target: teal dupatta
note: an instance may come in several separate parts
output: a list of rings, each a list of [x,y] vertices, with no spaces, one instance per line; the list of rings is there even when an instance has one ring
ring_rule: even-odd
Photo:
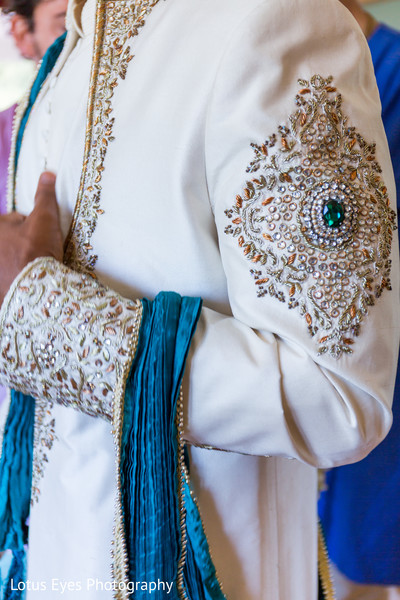
[[[25,546],[28,540],[28,531],[27,522],[29,514],[31,491],[33,443],[35,403],[34,399],[12,390],[11,395],[11,401],[4,433],[1,459],[0,464],[0,550],[12,550],[13,558],[6,582],[1,582],[1,600],[18,600],[24,597],[23,591],[18,589],[18,583],[25,581]]]
[[[129,563],[129,582],[152,581],[173,582],[172,591],[168,594],[161,590],[155,593],[155,598],[202,600],[223,600],[195,501],[191,494],[186,476],[187,465],[183,464],[181,437],[180,409],[178,401],[185,362],[201,307],[200,299],[184,298],[172,293],[160,293],[153,302],[143,300],[143,314],[138,346],[125,396],[124,422],[121,449],[121,480],[123,507]],[[148,592],[139,590],[134,592],[137,599],[148,599]]]

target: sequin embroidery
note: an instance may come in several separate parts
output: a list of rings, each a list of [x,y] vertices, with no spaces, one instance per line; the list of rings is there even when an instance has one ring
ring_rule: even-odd
[[[111,422],[113,415],[113,403],[116,386],[133,359],[131,341],[138,327],[138,312],[142,303],[127,300],[93,280],[90,276],[73,271],[50,258],[42,258],[32,262],[21,273],[6,296],[0,315],[0,373],[3,381],[10,387],[47,402],[47,409],[51,415],[50,407],[53,402],[73,407],[89,415],[101,417]]]
[[[33,451],[32,474],[31,505],[39,501],[40,495],[40,482],[44,475],[45,469],[48,462],[48,452],[52,449],[54,442],[58,439],[55,432],[55,420],[52,413],[53,406],[53,402],[43,398],[38,398],[35,402],[35,417],[34,438]]]
[[[381,170],[375,156],[375,144],[368,143],[348,121],[342,110],[342,97],[332,85],[333,78],[316,75],[309,80],[298,80],[301,88],[295,100],[297,109],[282,126],[261,145],[253,143],[254,157],[246,172],[251,175],[232,208],[225,211],[230,221],[224,232],[236,238],[245,256],[253,265],[251,269],[259,297],[269,295],[287,304],[290,309],[296,308],[305,319],[310,333],[317,341],[319,354],[328,352],[337,359],[344,353],[350,354],[362,321],[385,288],[390,289],[390,255],[393,230],[395,226],[395,213],[390,207],[386,188],[380,176]]]

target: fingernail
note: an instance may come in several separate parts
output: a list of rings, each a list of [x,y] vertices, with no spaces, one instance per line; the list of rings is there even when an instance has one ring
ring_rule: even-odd
[[[53,173],[49,171],[45,171],[47,172],[43,172],[40,177],[40,183],[47,184],[52,184],[54,183],[56,179],[56,175]]]

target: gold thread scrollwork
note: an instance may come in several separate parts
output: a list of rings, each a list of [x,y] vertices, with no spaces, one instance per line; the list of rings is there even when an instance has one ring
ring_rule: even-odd
[[[145,23],[146,18],[159,0],[98,0],[97,8],[95,38],[88,106],[83,167],[77,201],[70,230],[65,243],[64,262],[76,270],[94,273],[97,257],[91,244],[91,240],[97,224],[98,217],[104,213],[101,204],[102,179],[105,168],[105,160],[109,144],[114,141],[113,131],[115,119],[113,112],[113,101],[115,90],[121,80],[125,79],[129,63],[133,57],[130,41],[138,34]]]

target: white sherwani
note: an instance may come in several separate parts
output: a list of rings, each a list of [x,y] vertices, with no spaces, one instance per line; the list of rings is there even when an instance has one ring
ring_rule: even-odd
[[[169,0],[158,2],[131,38],[122,31],[123,10],[132,6],[132,0],[117,1],[118,19],[107,23],[103,56],[96,88],[90,83],[95,25],[95,1],[87,0],[81,19],[79,1],[70,7],[67,40],[61,57],[43,87],[26,126],[16,179],[15,204],[24,215],[30,212],[39,175],[45,168],[57,173],[57,194],[65,237],[75,216],[68,265],[94,271],[101,282],[127,298],[154,297],[161,289],[202,297],[204,304],[185,377],[185,436],[190,444],[191,476],[217,572],[228,600],[315,600],[317,596],[317,469],[362,459],[382,438],[391,424],[390,406],[397,351],[397,256],[392,269],[392,291],[384,290],[373,306],[361,300],[369,284],[355,296],[355,262],[358,268],[385,229],[384,217],[350,198],[352,192],[368,206],[371,191],[360,172],[376,163],[366,157],[346,180],[348,201],[355,207],[345,213],[352,247],[334,232],[324,246],[321,217],[312,234],[315,212],[308,213],[301,198],[308,193],[319,205],[319,181],[340,181],[346,176],[337,167],[348,159],[335,154],[334,141],[321,174],[308,172],[321,160],[312,144],[337,128],[343,155],[363,145],[346,127],[351,127],[369,143],[377,142],[376,156],[391,204],[395,206],[394,183],[383,129],[379,119],[380,106],[366,43],[349,14],[334,0],[326,0],[317,9],[314,0]],[[28,591],[27,600],[58,598],[65,582],[64,599],[111,599],[108,588],[116,493],[114,448],[110,421],[49,401],[37,419],[33,503],[30,520],[28,579],[33,583],[44,582],[40,592]],[[304,105],[304,116],[297,115],[301,128],[314,113],[307,111],[323,85],[327,97],[316,102],[315,125],[306,131],[301,153],[285,163],[284,158],[301,146],[289,119]],[[371,271],[373,291],[387,273],[374,252]],[[97,94],[91,131],[87,124],[88,89]],[[344,99],[331,120],[328,99],[339,92]],[[350,323],[345,333],[328,338],[343,325],[343,313]],[[273,155],[280,156],[275,167],[262,167]],[[117,52],[122,57],[117,69],[113,61]],[[310,104],[294,103],[297,94]],[[85,133],[92,136],[85,151]],[[257,159],[262,169],[251,171]]]

